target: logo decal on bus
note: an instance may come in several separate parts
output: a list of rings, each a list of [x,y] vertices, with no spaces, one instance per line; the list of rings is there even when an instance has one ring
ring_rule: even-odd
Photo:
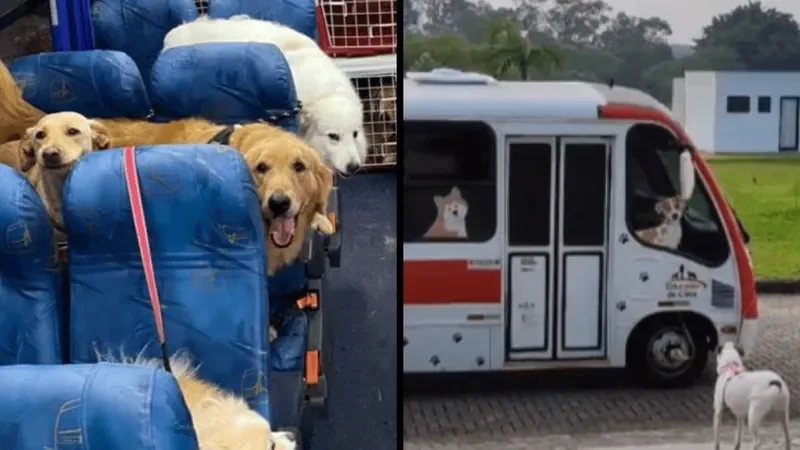
[[[689,299],[696,298],[707,286],[705,282],[697,279],[697,275],[693,272],[685,269],[684,265],[680,265],[678,271],[672,275],[671,279],[666,283],[667,299]]]
[[[450,239],[454,238],[467,239],[466,218],[468,211],[468,204],[462,196],[459,187],[453,187],[447,196],[436,195],[433,199],[437,208],[437,217],[432,225],[423,237],[427,239]]]

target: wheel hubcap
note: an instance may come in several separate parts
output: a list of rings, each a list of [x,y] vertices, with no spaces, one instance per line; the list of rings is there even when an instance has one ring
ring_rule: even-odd
[[[671,377],[679,376],[689,368],[692,357],[691,346],[688,337],[683,333],[676,330],[668,329],[654,335],[651,339],[648,345],[648,359],[652,368],[662,376]]]

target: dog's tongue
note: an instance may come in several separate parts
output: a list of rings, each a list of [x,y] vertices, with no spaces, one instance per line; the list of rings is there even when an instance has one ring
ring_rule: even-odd
[[[284,246],[290,243],[295,232],[295,219],[292,217],[280,217],[272,220],[272,225],[270,231],[271,236],[276,245],[280,246]]]

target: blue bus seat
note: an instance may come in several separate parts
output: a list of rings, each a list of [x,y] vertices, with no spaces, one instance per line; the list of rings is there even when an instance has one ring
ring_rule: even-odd
[[[168,346],[171,353],[186,349],[200,364],[199,373],[201,377],[245,398],[253,408],[269,419],[268,384],[268,302],[263,228],[260,208],[246,163],[234,149],[218,145],[169,145],[137,148],[137,165]],[[130,354],[145,349],[145,356],[160,357],[155,327],[134,230],[128,196],[121,171],[121,151],[113,149],[87,155],[76,164],[64,187],[64,217],[68,243],[70,298],[70,361],[77,363],[95,362],[95,351]]]
[[[311,0],[273,0],[266,2],[260,2],[245,0],[209,0],[209,17],[226,18],[236,15],[246,14],[252,18],[276,22],[292,28],[310,37],[316,41],[317,37],[315,2]]]
[[[193,20],[197,17],[197,10],[193,0],[94,0],[92,8],[92,24],[97,48],[124,52],[129,55],[139,68],[148,89],[150,85],[150,72],[163,45],[163,40],[169,30],[185,22]]]
[[[297,131],[298,102],[291,72],[286,59],[277,47],[271,44],[251,43],[211,43],[171,48],[167,50],[158,57],[152,69],[152,97],[159,121],[198,116],[220,124],[232,124],[262,120],[272,123],[290,131]]]
[[[175,378],[161,369],[115,364],[102,363],[74,365],[21,365],[0,367],[0,379],[3,387],[0,391],[0,435],[3,450],[62,449],[101,449],[198,450],[198,444],[189,412]]]
[[[62,314],[65,310],[62,274],[55,257],[55,244],[49,218],[39,197],[31,185],[19,172],[8,166],[0,164],[0,261],[0,365],[19,364],[58,364],[63,363]]]
[[[23,90],[23,96],[29,103],[47,113],[66,111],[75,111],[91,118],[110,118],[125,117],[135,119],[147,118],[151,113],[151,107],[140,72],[131,58],[122,52],[114,51],[91,50],[85,51],[44,53],[25,56],[18,59],[9,67],[12,75]]]

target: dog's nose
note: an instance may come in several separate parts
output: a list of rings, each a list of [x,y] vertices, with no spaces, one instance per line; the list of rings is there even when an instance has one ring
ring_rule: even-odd
[[[46,148],[48,149],[43,149],[42,153],[42,157],[46,165],[56,165],[60,164],[61,156],[60,151],[55,148]]]
[[[269,196],[268,203],[268,208],[274,215],[279,216],[283,214],[288,211],[291,205],[291,199],[283,193],[277,192]]]
[[[351,162],[346,165],[346,170],[348,174],[352,174],[359,170],[360,166],[360,164],[356,162]]]
[[[673,213],[671,216],[673,221],[678,220],[678,215],[677,213]]]

